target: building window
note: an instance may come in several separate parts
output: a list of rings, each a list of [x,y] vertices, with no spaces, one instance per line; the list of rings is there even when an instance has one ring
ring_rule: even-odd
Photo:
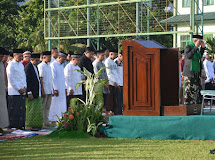
[[[183,49],[189,44],[190,40],[190,35],[181,35],[180,38],[180,48]]]
[[[203,4],[204,2],[204,6],[210,5],[214,5],[214,0],[204,0]]]
[[[192,6],[191,5],[191,0],[182,0],[182,6],[183,8],[188,7]]]

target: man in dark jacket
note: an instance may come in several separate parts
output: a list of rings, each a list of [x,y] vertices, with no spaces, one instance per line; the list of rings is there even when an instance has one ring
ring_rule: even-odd
[[[200,95],[201,87],[201,83],[200,79],[201,75],[201,71],[203,67],[202,62],[202,56],[204,52],[205,48],[205,44],[202,39],[203,39],[203,36],[197,35],[193,35],[193,41],[189,42],[184,51],[185,57],[185,61],[183,73],[184,79],[184,104],[186,105],[197,104],[201,104],[201,93]]]
[[[39,64],[40,60],[40,54],[39,54],[33,53],[35,54],[31,54],[31,61],[26,65],[25,69],[27,85],[27,90],[26,109],[26,127],[38,128],[42,128],[43,120],[42,110],[41,91],[41,87],[37,65]]]
[[[92,55],[93,57],[94,51],[91,47],[87,47],[85,50],[84,54],[83,55],[80,59],[79,67],[80,67],[83,72],[83,68],[85,67],[90,73],[94,74],[94,71],[91,59]],[[86,98],[86,93],[84,85],[82,85],[82,100],[85,100]]]
[[[82,57],[81,57],[79,66],[81,69],[82,71],[84,67],[90,72],[93,74],[94,72],[92,63],[91,59],[92,55],[93,57],[94,51],[91,47],[87,47],[85,50],[85,51]]]

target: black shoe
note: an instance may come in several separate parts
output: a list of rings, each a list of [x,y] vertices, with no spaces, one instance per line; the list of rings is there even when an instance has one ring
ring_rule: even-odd
[[[32,128],[31,131],[39,131],[41,129],[39,128]]]

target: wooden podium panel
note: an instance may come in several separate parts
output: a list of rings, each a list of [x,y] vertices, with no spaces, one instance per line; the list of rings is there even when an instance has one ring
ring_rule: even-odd
[[[161,96],[161,106],[177,106],[179,101],[179,72],[178,54],[178,50],[172,49],[161,49],[160,52],[160,78]]]
[[[134,41],[130,41],[128,46],[124,40],[123,45],[123,52],[123,59],[124,57],[123,63],[124,73],[123,71],[124,77],[123,81],[124,83],[123,88],[124,110],[124,115],[141,115],[160,116],[160,99],[156,99],[156,97],[160,97],[160,85],[159,74],[154,74],[159,72],[159,60],[160,58],[158,49],[153,49],[149,50],[135,42]]]
[[[153,41],[127,40],[123,42],[123,93],[124,115],[149,116],[160,116],[161,106],[178,106],[179,82],[179,77],[178,50],[173,49],[169,49]],[[177,112],[173,107],[168,110],[172,109]]]

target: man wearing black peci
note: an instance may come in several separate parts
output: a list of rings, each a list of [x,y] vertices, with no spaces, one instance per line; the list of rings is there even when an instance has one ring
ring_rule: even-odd
[[[197,104],[201,104],[201,93],[200,95],[201,87],[201,83],[200,79],[201,75],[201,71],[203,67],[202,60],[201,61],[205,48],[205,44],[202,39],[203,39],[203,36],[197,35],[193,35],[193,40],[189,42],[184,51],[185,57],[185,61],[183,73],[184,79],[184,104],[186,105]]]

